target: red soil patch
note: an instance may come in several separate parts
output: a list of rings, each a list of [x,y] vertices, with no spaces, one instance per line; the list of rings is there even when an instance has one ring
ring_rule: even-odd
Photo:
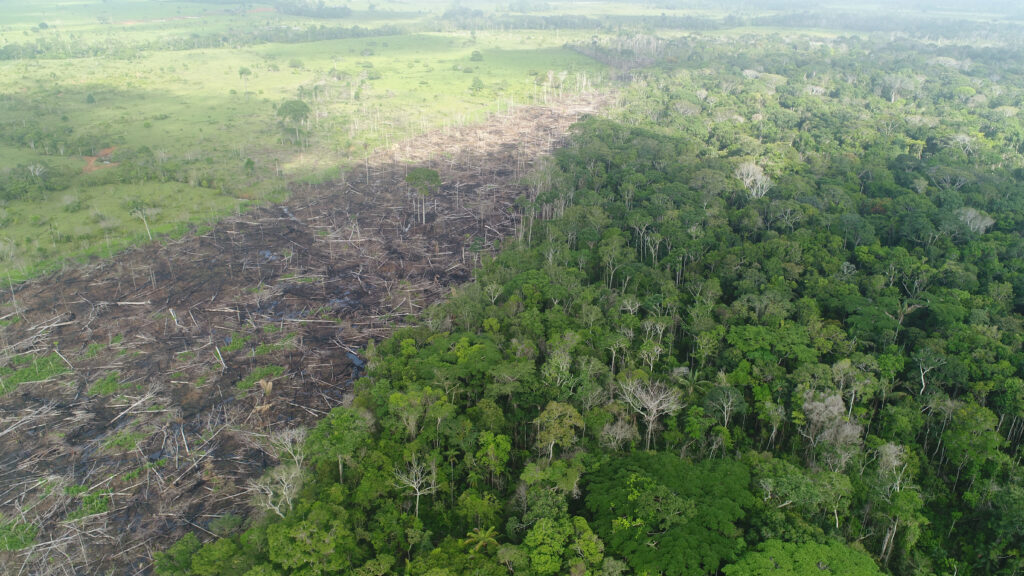
[[[109,162],[109,157],[116,149],[116,147],[110,147],[101,150],[97,156],[84,156],[87,162],[87,163],[83,168],[83,173],[89,173],[104,168],[112,167],[118,165],[118,163]],[[99,166],[95,163],[99,160],[103,162]]]

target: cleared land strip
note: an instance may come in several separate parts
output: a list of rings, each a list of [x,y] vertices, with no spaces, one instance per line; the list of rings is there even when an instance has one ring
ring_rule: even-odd
[[[252,501],[249,483],[277,461],[274,440],[314,421],[345,400],[362,362],[357,355],[368,340],[385,337],[397,326],[468,279],[480,256],[517,229],[513,200],[523,192],[520,179],[536,161],[564,140],[572,121],[599,108],[604,99],[593,94],[549,107],[521,107],[482,124],[430,133],[385,150],[343,180],[321,187],[296,189],[289,203],[256,209],[180,239],[145,246],[91,266],[76,268],[5,290],[0,299],[0,364],[6,393],[0,396],[0,516],[14,525],[37,527],[33,547],[18,553],[0,552],[0,571],[6,574],[147,573],[153,552],[168,546],[186,530],[215,533],[226,514],[248,514]],[[437,169],[443,185],[422,200],[404,181],[413,165]]]

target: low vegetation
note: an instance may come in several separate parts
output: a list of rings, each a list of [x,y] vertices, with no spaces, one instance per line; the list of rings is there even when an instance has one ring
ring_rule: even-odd
[[[272,382],[274,378],[280,377],[286,369],[282,366],[272,365],[256,367],[245,377],[236,383],[236,388],[241,391],[247,391],[251,389],[258,383],[265,380]]]
[[[116,371],[112,371],[96,381],[89,387],[88,392],[95,395],[108,396],[118,393],[128,387],[129,385],[122,381],[120,373]]]
[[[25,383],[46,381],[65,373],[69,372],[69,367],[63,358],[55,352],[50,354],[39,356],[29,354],[13,357],[8,365],[0,366],[0,397],[13,391],[20,385]]]
[[[15,520],[8,520],[0,516],[0,551],[14,551],[29,547],[33,543],[37,533],[37,527],[31,524],[19,522]]]

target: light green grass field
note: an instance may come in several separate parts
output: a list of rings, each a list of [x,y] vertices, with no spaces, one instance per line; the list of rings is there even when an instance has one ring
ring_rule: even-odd
[[[0,15],[0,44],[42,42],[57,55],[81,45],[102,47],[104,56],[0,60],[0,174],[42,166],[41,179],[60,182],[58,189],[0,203],[0,275],[22,280],[57,266],[64,258],[107,253],[148,236],[131,208],[141,202],[152,204],[151,232],[181,230],[180,223],[215,218],[254,201],[283,200],[288,181],[337,173],[338,167],[358,162],[377,147],[446,123],[475,121],[505,105],[539,100],[550,89],[549,78],[568,84],[583,73],[592,82],[602,74],[601,66],[562,46],[575,35],[552,31],[427,33],[293,43],[223,42],[219,47],[155,50],[153,42],[223,34],[229,39],[263,28],[400,24],[430,28],[411,5],[387,4],[337,20],[300,18],[264,11],[266,6],[115,0],[98,2],[20,4]],[[295,126],[282,124],[275,107],[292,98],[307,101],[313,112],[295,139]],[[88,157],[113,146],[115,152],[94,173],[83,173]]]
[[[43,262],[50,261],[62,255],[107,257],[134,242],[145,241],[152,235],[181,233],[185,224],[208,222],[226,213],[243,208],[248,202],[212,190],[173,183],[147,183],[134,186],[114,187],[95,187],[71,192],[45,203],[17,202],[0,209],[0,219],[5,223],[0,235],[0,257],[15,261],[18,256]],[[141,210],[132,208],[133,203],[142,203]]]

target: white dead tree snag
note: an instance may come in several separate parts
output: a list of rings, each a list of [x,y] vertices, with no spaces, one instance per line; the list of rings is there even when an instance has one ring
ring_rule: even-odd
[[[767,195],[773,184],[771,179],[764,171],[762,167],[751,161],[747,161],[738,166],[734,174],[742,182],[752,200],[762,198]]]
[[[673,414],[683,408],[683,404],[681,400],[682,391],[667,385],[659,381],[648,382],[641,378],[629,376],[620,380],[619,389],[622,399],[636,412],[644,419],[646,425],[645,438],[645,449],[649,450],[654,430],[658,420],[661,416]]]

